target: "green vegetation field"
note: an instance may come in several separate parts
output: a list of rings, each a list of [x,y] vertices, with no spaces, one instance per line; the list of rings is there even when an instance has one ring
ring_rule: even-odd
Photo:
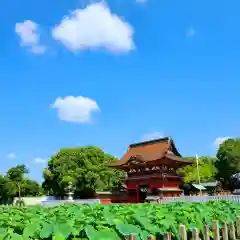
[[[177,239],[180,224],[185,224],[189,232],[194,226],[202,230],[203,224],[207,224],[211,225],[211,221],[215,219],[220,221],[220,224],[225,221],[234,221],[240,210],[240,205],[224,202],[210,202],[205,204],[191,203],[177,203],[164,205],[154,204],[118,205],[66,205],[48,208],[39,206],[19,208],[15,207],[0,207],[0,239],[8,240],[9,239],[17,240],[46,239],[62,240],[71,239],[112,240],[123,239],[123,235],[128,235],[133,233],[137,234],[137,239],[146,239],[149,234],[163,234],[170,230]]]

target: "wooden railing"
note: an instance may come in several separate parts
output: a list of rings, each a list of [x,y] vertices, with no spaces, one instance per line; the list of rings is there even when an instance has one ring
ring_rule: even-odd
[[[187,239],[195,240],[199,240],[201,239],[206,240],[210,240],[211,235],[211,239],[218,240],[222,239],[223,240],[235,240],[240,239],[240,217],[238,217],[236,221],[237,222],[228,222],[223,223],[223,226],[220,230],[219,225],[217,220],[212,221],[212,232],[210,232],[208,224],[203,226],[203,231],[199,237],[200,233],[197,228],[193,228],[191,232],[191,236],[192,237],[188,238],[189,235],[186,229],[186,225],[180,225],[179,230],[179,236],[178,236],[180,240],[189,240]],[[171,240],[172,236],[172,233],[168,232],[164,234],[164,240]],[[125,239],[128,240],[135,240],[137,239],[136,235],[132,234],[133,235],[126,236]],[[148,236],[146,240],[156,240],[156,236]]]

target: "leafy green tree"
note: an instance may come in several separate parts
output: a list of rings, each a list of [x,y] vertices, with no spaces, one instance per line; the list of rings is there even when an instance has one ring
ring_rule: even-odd
[[[84,147],[68,148],[62,149],[48,161],[48,168],[44,169],[44,173],[43,174],[44,178],[43,187],[45,191],[50,195],[60,196],[64,196],[66,192],[66,188],[71,181],[75,189],[75,195],[82,197],[90,197],[94,195],[95,191],[108,190],[120,187],[121,183],[122,172],[114,169],[110,169],[107,165],[112,162],[117,161],[117,159],[110,155],[104,153],[104,151],[97,147],[90,146],[88,147]]]
[[[18,165],[15,167],[13,167],[8,170],[5,176],[1,175],[0,176],[0,204],[12,203],[14,198],[17,196],[20,198],[26,196],[37,196],[42,195],[43,191],[41,187],[37,182],[32,180],[25,177],[25,174],[29,172],[25,165]]]
[[[203,182],[214,180],[215,180],[215,176],[216,172],[215,165],[216,158],[205,156],[201,156],[203,157],[199,157],[199,170],[200,180]],[[198,181],[198,176],[197,167],[196,158],[192,157],[188,157],[188,159],[192,160],[193,164],[189,166],[187,166],[183,168],[178,170],[178,173],[180,173],[184,175],[184,182],[189,183],[197,183]]]
[[[17,165],[16,167],[10,168],[7,172],[6,177],[8,180],[6,181],[11,181],[13,183],[17,186],[18,196],[20,199],[21,197],[21,192],[22,186],[24,182],[24,176],[29,172],[26,166],[24,165]]]
[[[29,172],[27,168],[23,163],[22,165],[18,165],[15,167],[13,167],[8,170],[6,175],[11,181],[16,182],[20,182],[24,179],[24,175],[28,173]]]
[[[0,175],[0,204],[2,204],[11,203],[16,195],[17,193],[16,189],[17,191],[16,185],[4,176]]]
[[[43,190],[39,183],[33,180],[26,178],[22,181],[21,187],[22,191],[22,196],[26,197],[35,196],[39,196],[43,194]]]
[[[240,172],[240,138],[235,138],[237,139],[228,139],[221,144],[220,144],[219,148],[217,152],[217,159],[215,163],[215,166],[217,170],[216,178],[222,182],[223,189],[227,189],[232,187],[229,185],[229,181],[232,174]]]

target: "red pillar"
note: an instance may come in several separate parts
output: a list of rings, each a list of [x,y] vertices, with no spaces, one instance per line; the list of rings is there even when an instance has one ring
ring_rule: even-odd
[[[140,186],[136,185],[137,197],[137,202],[139,202],[139,187]]]

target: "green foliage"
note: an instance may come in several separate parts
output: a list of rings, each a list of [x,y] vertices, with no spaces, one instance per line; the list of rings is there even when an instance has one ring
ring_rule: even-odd
[[[48,167],[44,171],[44,180],[43,187],[45,191],[49,194],[57,196],[64,196],[66,192],[65,189],[70,181],[74,186],[75,190],[75,194],[82,197],[89,197],[93,196],[96,190],[111,190],[120,187],[122,174],[121,172],[114,169],[109,168],[107,165],[112,162],[118,160],[110,155],[104,153],[104,151],[99,148],[89,146],[91,147],[82,147],[62,149],[55,155],[50,159],[48,163]]]
[[[217,170],[217,176],[216,174],[217,179],[222,181],[223,183],[223,187],[226,188],[228,187],[229,179],[232,174],[240,172],[240,139],[228,139],[221,144],[220,145],[217,154],[217,161],[215,162],[215,166]]]
[[[17,192],[17,188],[15,184],[4,176],[0,175],[0,203],[4,204],[7,203],[12,202],[14,197],[16,196]]]
[[[6,176],[8,179],[14,182],[20,182],[24,179],[24,175],[28,173],[28,170],[25,165],[18,165],[15,167],[13,167],[8,170]]]
[[[199,157],[199,173],[201,181],[205,182],[206,181],[210,181],[215,179],[216,170],[215,165],[216,158],[204,156],[203,157]],[[178,172],[184,174],[184,181],[188,183],[191,183],[198,182],[198,178],[197,167],[196,158],[192,157],[187,158],[193,161],[193,163],[191,166],[187,166],[183,168],[178,170]]]
[[[0,224],[0,239],[17,239],[21,240],[40,239],[73,240],[79,239],[102,240],[118,240],[123,239],[125,235],[133,234],[137,234],[137,240],[146,240],[148,235],[162,235],[166,232],[172,232],[175,239],[178,238],[179,224],[185,224],[188,231],[195,227],[202,231],[204,224],[208,224],[211,230],[211,220],[219,220],[221,226],[223,222],[235,221],[240,211],[240,205],[227,202],[214,201],[206,203],[174,203],[165,205],[155,204],[138,204],[132,205],[128,204],[114,205],[73,205],[67,204],[50,208],[38,206],[18,208],[16,207],[1,207]]]
[[[39,184],[39,183],[33,180],[26,178],[24,178],[21,185],[21,192],[22,196],[39,196],[43,194],[43,190]]]
[[[3,204],[9,204],[13,202],[14,197],[19,196],[19,197],[30,196],[37,196],[41,194],[42,190],[39,184],[35,181],[29,179],[25,177],[25,174],[29,172],[28,171],[25,165],[17,165],[16,167],[10,168],[7,172],[6,176],[4,176],[0,175],[0,203]]]

